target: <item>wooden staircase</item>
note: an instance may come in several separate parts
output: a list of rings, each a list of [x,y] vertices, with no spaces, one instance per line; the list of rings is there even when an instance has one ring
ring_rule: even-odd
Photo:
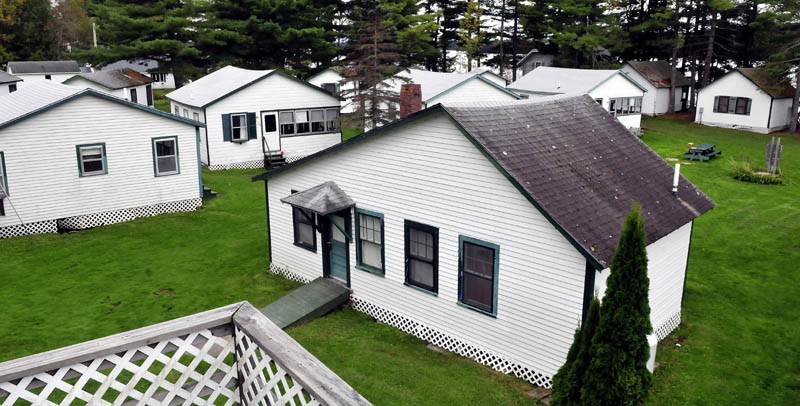
[[[283,166],[287,164],[286,159],[283,154],[283,152],[273,153],[265,153],[264,158],[264,168],[268,170],[272,168],[275,168]]]

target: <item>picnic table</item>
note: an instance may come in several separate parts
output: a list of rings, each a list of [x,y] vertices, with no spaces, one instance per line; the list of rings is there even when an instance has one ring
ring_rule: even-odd
[[[700,144],[696,146],[692,146],[686,154],[684,154],[684,158],[689,160],[708,161],[718,155],[722,155],[722,151],[718,150],[715,150],[715,144]]]

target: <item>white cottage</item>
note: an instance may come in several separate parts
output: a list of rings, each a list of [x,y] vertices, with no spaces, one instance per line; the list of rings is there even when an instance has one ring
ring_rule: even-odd
[[[565,360],[576,327],[580,326],[592,295],[603,290],[624,219],[635,200],[641,202],[646,223],[649,262],[651,318],[657,338],[663,338],[679,324],[693,219],[714,207],[714,202],[682,176],[675,194],[671,192],[673,168],[589,97],[584,95],[511,102],[492,102],[435,106],[254,178],[266,182],[271,271],[302,282],[325,276],[351,287],[354,308],[432,343],[537,384],[549,387],[552,377]]]
[[[327,91],[278,70],[250,70],[227,66],[168,94],[173,114],[206,123],[207,128],[201,132],[201,161],[211,169],[254,168],[264,168],[265,160],[284,159],[289,162],[341,142],[341,131],[339,121],[340,99]]]
[[[670,99],[671,78],[674,72],[676,80],[674,92],[672,96],[674,100],[674,112],[680,112],[687,108],[689,89],[691,82],[684,74],[673,68],[668,61],[629,61],[622,65],[621,70],[632,78],[647,90],[644,95],[642,105],[642,114],[653,116],[664,114],[668,112]]]
[[[74,75],[82,73],[80,67],[76,61],[71,60],[65,61],[10,61],[7,65],[7,72],[25,80],[25,84],[43,80],[50,80],[56,83],[61,83]]]
[[[63,84],[83,88],[89,88],[110,94],[114,96],[128,100],[132,102],[151,107],[153,106],[152,78],[130,69],[124,67],[123,69],[108,71],[98,71],[90,73],[83,73],[72,77],[64,81]]]
[[[3,71],[0,71],[0,97],[7,94],[15,92],[18,88],[19,83],[23,81],[23,79],[13,75],[7,73]]]
[[[737,68],[702,89],[698,92],[695,122],[706,125],[738,129],[763,133],[778,131],[788,128],[791,120],[797,118],[797,112],[792,112],[792,101],[796,90],[785,82],[777,83],[764,69],[750,68]]]
[[[486,68],[477,68],[470,72],[462,73],[436,72],[413,68],[401,72],[398,76],[407,79],[407,81],[399,79],[388,79],[387,81],[394,89],[397,94],[401,94],[401,86],[406,83],[420,84],[422,94],[422,107],[431,106],[438,103],[482,101],[499,101],[520,100],[521,96],[505,88],[506,84],[505,79]]]
[[[151,59],[135,59],[133,60],[120,60],[104,66],[99,70],[106,71],[124,69],[131,69],[152,79],[152,84],[154,89],[175,89],[175,79],[173,73],[167,70],[161,69],[158,61]]]
[[[643,98],[647,90],[639,83],[620,70],[599,70],[562,68],[544,66],[533,70],[508,86],[511,90],[532,98],[561,94],[588,94],[620,121],[626,127],[630,129],[639,129],[641,125],[641,117]]]
[[[81,89],[45,81],[28,84],[12,94],[0,98],[0,238],[39,233],[55,232],[59,229],[82,229],[170,212],[194,210],[201,206],[202,186],[198,148],[200,123],[175,116],[91,89]]]

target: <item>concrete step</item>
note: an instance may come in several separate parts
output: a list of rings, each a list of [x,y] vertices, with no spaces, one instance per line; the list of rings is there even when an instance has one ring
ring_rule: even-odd
[[[348,301],[350,296],[350,289],[343,285],[330,279],[320,277],[309,283],[300,287],[262,309],[260,311],[281,328],[285,328],[313,320],[335,310]]]
[[[217,197],[217,192],[216,192],[209,188],[205,186],[203,186],[203,194],[202,199],[207,200],[205,199],[209,199]]]

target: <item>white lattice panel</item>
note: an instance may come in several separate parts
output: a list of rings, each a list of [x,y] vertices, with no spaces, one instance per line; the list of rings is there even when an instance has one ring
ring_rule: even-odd
[[[676,328],[680,325],[681,319],[681,314],[682,313],[678,312],[674,314],[660,325],[659,326],[655,326],[654,331],[659,341],[663,340],[667,336]]]
[[[300,159],[304,158],[307,155],[295,155],[291,156],[286,156],[285,158],[287,163],[291,163]]]
[[[161,203],[146,206],[105,212],[59,219],[57,223],[60,229],[73,230],[78,230],[119,223],[132,220],[136,218],[154,216],[167,213],[181,212],[185,212],[197,210],[202,204],[202,199],[197,198],[171,202]]]
[[[432,344],[476,361],[493,369],[500,372],[513,375],[538,386],[550,388],[552,384],[552,377],[541,374],[528,367],[515,363],[497,354],[452,337],[433,328],[424,325],[420,323],[354,296],[351,299],[353,308],[369,315],[380,322],[394,326],[406,333],[415,336]]]
[[[234,357],[234,340],[230,335],[223,337],[214,336],[210,330],[201,330],[183,336],[76,364],[8,382],[0,383],[0,406],[21,405],[115,405],[132,404],[153,406],[164,405],[238,405],[237,372]]]
[[[281,366],[276,363],[255,343],[242,331],[236,326],[235,330],[237,363],[240,375],[240,389],[243,402],[248,405],[269,406],[273,405],[306,406],[320,406],[319,402],[311,397],[298,383],[293,380]]]
[[[305,284],[310,282],[311,280],[306,277],[291,271],[286,267],[274,264],[270,264],[269,270],[274,274],[278,275],[290,280],[301,283]]]
[[[55,220],[48,221],[44,221],[19,225],[15,225],[3,227],[0,227],[0,239],[11,238],[20,236],[37,234],[56,233],[57,231],[57,224]]]
[[[225,164],[213,164],[208,166],[208,170],[219,170],[242,169],[251,169],[264,168],[264,159],[258,160],[241,162]]]

